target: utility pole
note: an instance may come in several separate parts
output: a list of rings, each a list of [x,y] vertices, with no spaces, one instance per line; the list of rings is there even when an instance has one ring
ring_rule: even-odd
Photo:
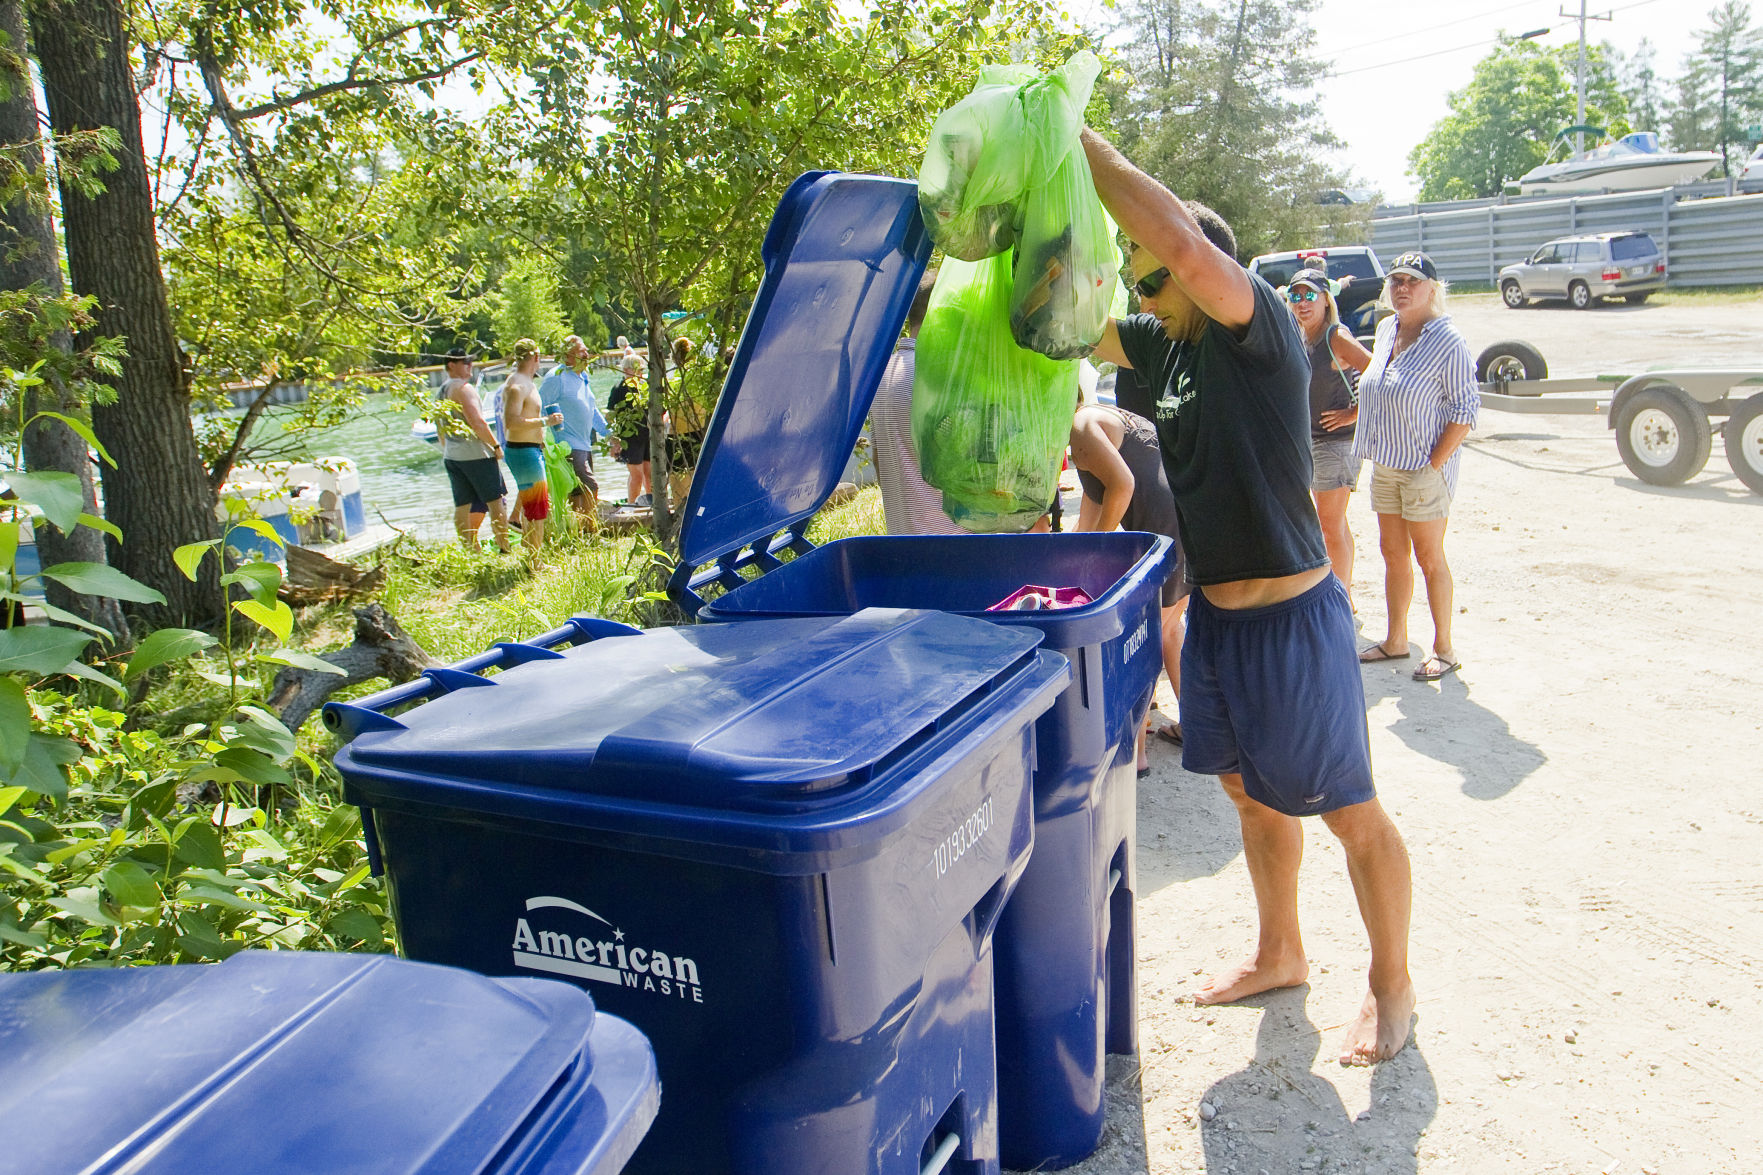
[[[1577,15],[1562,8],[1559,15],[1577,20],[1579,28],[1578,43],[1578,56],[1576,74],[1576,126],[1583,126],[1585,122],[1585,79],[1587,58],[1586,25],[1588,20],[1613,21],[1613,12],[1587,15],[1587,0],[1580,0],[1579,9]],[[1575,155],[1584,154],[1584,131],[1575,131]]]

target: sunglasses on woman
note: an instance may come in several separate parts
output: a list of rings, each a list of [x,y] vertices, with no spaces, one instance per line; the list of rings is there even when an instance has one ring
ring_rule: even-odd
[[[1292,289],[1287,292],[1286,297],[1287,302],[1295,304],[1301,303],[1316,302],[1321,295],[1315,289],[1306,289],[1302,290]]]
[[[1141,297],[1152,297],[1157,295],[1170,277],[1170,270],[1165,266],[1145,275],[1134,282],[1134,287]]]

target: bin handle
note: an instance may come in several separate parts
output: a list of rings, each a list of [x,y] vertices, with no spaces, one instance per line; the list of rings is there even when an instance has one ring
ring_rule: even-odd
[[[950,1133],[942,1141],[921,1169],[920,1175],[938,1175],[945,1168],[959,1146],[961,1139],[959,1133]]]
[[[991,937],[1001,916],[1012,888],[1013,877],[1005,877],[998,880],[978,901],[971,912],[972,924],[972,935],[976,951],[982,950]]]
[[[494,681],[480,676],[484,670],[560,658],[559,647],[570,647],[603,638],[640,635],[640,629],[599,617],[585,614],[574,616],[556,629],[523,642],[499,642],[486,651],[447,666],[425,670],[419,678],[399,684],[350,703],[328,703],[321,712],[325,727],[346,742],[370,730],[402,730],[405,727],[387,712],[423,702],[458,689],[494,685]]]

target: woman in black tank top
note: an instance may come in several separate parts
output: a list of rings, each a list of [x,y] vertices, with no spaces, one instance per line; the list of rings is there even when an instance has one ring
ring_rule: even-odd
[[[1322,269],[1311,267],[1297,272],[1282,292],[1305,338],[1311,369],[1309,396],[1311,413],[1313,474],[1311,489],[1333,571],[1351,594],[1354,544],[1346,513],[1349,497],[1356,485],[1360,461],[1351,454],[1357,410],[1356,381],[1371,361],[1371,354],[1341,327],[1334,295],[1339,287]]]

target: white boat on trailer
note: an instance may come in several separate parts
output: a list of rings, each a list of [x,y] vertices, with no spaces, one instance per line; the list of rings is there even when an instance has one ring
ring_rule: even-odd
[[[1524,174],[1518,181],[1522,195],[1558,195],[1593,192],[1625,192],[1655,189],[1696,182],[1722,161],[1718,153],[1707,151],[1668,152],[1660,146],[1656,133],[1642,130],[1555,162],[1545,163]],[[1602,134],[1598,128],[1569,127],[1558,138],[1589,130]]]

